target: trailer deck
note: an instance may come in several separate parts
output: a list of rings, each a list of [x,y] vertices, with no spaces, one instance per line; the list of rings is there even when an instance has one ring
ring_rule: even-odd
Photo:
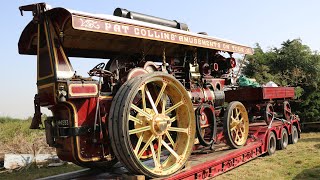
[[[239,149],[232,149],[224,143],[221,143],[212,150],[207,149],[202,151],[200,150],[194,152],[190,157],[184,168],[172,176],[165,178],[169,180],[182,179],[186,180],[201,179],[206,179],[215,177],[258,157],[266,153],[267,153],[268,133],[274,132],[278,140],[281,139],[281,132],[284,127],[290,136],[292,132],[291,130],[293,125],[297,127],[300,131],[299,119],[291,120],[291,123],[288,122],[274,121],[270,127],[263,121],[250,124],[249,138],[246,145]],[[103,172],[90,170],[86,170],[87,174],[83,174],[82,170],[79,176],[69,173],[64,176],[63,175],[48,177],[43,179],[68,179],[71,175],[73,179],[86,179],[90,178],[107,179],[148,179],[142,175],[131,175],[119,162],[116,166],[108,171]]]

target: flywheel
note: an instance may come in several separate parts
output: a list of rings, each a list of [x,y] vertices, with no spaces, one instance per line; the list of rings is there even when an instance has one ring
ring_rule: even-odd
[[[162,177],[170,175],[176,172],[182,168],[191,154],[195,136],[195,120],[193,106],[187,92],[182,84],[172,76],[161,72],[156,72],[134,77],[121,86],[113,100],[109,116],[109,132],[112,148],[118,160],[131,172],[137,174],[143,174],[149,177]]]

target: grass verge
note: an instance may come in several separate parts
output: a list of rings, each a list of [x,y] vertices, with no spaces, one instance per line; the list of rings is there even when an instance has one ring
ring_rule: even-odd
[[[293,145],[289,145],[286,150],[282,150],[276,151],[275,155],[270,156],[266,156],[260,157],[230,171],[217,177],[216,180],[231,179],[244,180],[271,179],[275,179],[279,180],[284,179],[320,179],[320,133],[302,133],[298,143]]]
[[[19,171],[9,172],[4,172],[0,174],[1,179],[12,180],[22,179],[26,180],[30,180],[56,175],[64,173],[79,170],[83,168],[78,166],[67,164],[69,165],[65,165],[58,167],[47,167],[43,168],[31,167],[27,169],[23,169]]]
[[[0,117],[0,159],[2,158],[3,154],[8,153],[19,153],[24,154],[22,153],[34,154],[47,153],[51,154],[55,152],[54,148],[50,148],[45,141],[45,131],[42,129],[38,129],[34,130],[29,128],[31,122],[31,118],[25,119],[26,120],[17,119],[6,117]]]

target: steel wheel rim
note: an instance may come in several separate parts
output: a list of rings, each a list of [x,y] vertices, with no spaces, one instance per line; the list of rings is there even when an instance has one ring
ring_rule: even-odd
[[[286,120],[290,120],[291,114],[291,109],[290,105],[288,101],[285,101],[283,104],[284,117]]]
[[[139,164],[152,173],[159,175],[167,175],[173,173],[182,167],[189,155],[191,150],[190,145],[193,145],[193,138],[190,138],[194,127],[193,119],[190,113],[184,113],[186,112],[190,112],[190,106],[183,91],[182,86],[177,85],[176,81],[170,79],[159,77],[154,77],[141,84],[134,96],[130,106],[130,110],[128,114],[128,132],[130,144],[134,156],[138,163]],[[149,151],[149,159],[141,158],[146,151]],[[136,124],[140,124],[140,126],[135,126]]]
[[[265,120],[268,126],[274,117],[274,110],[272,104],[267,104],[266,109],[265,119],[266,118]]]
[[[249,121],[248,118],[247,113],[244,107],[242,106],[237,105],[232,111],[230,117],[230,121],[229,126],[230,130],[230,134],[232,138],[232,140],[237,146],[241,146],[245,144],[247,139],[249,126],[248,128]]]
[[[271,136],[269,142],[269,147],[272,152],[275,152],[276,148],[276,141],[275,136]]]
[[[283,134],[283,138],[282,139],[284,148],[285,147],[287,147],[288,143],[288,135],[286,130],[284,130],[285,132]]]

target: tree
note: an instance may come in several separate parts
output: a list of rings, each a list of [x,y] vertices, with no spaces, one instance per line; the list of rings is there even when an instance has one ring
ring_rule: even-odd
[[[319,120],[320,110],[320,91],[318,88],[320,81],[320,54],[317,52],[312,52],[310,48],[306,45],[304,45],[300,39],[295,39],[293,40],[288,40],[282,43],[280,48],[273,48],[264,52],[260,46],[257,43],[255,49],[255,54],[251,56],[248,56],[246,65],[243,70],[244,74],[249,77],[254,78],[262,84],[269,81],[273,81],[282,86],[292,86],[296,87],[296,98],[299,99],[294,106],[299,115],[308,121],[314,121]]]

